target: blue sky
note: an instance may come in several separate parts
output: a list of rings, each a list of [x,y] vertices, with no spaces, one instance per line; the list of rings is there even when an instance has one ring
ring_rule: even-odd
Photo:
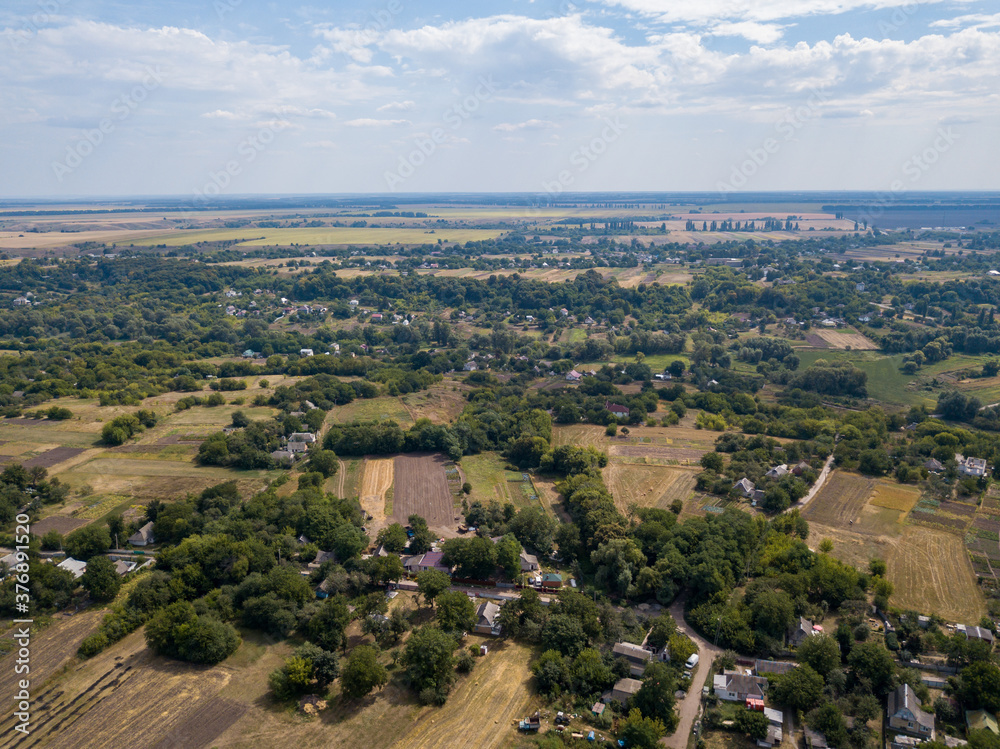
[[[5,196],[475,191],[685,190],[881,190],[1000,189],[1000,2],[996,0],[515,0],[471,3],[398,0],[301,4],[243,0],[102,2],[95,0],[7,0],[0,9],[0,170]]]

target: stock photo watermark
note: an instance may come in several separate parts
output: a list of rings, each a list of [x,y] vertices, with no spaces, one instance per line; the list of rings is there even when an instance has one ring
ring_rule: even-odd
[[[612,118],[604,117],[605,126],[599,136],[594,137],[590,142],[574,150],[569,157],[570,164],[575,167],[575,171],[567,170],[561,170],[554,180],[543,180],[542,185],[543,189],[551,196],[558,195],[573,185],[577,177],[587,171],[608,149],[610,145],[618,140],[628,127],[620,121],[620,116],[616,115]]]
[[[823,92],[814,90],[805,103],[788,112],[774,124],[774,130],[781,138],[771,137],[765,138],[758,147],[747,149],[747,158],[732,166],[728,181],[717,181],[716,189],[723,194],[737,190],[746,186],[752,177],[758,173],[782,147],[783,143],[792,140],[801,128],[818,116],[822,105],[829,100]]]
[[[418,137],[413,142],[415,148],[407,154],[399,157],[396,169],[392,171],[386,171],[384,177],[387,187],[393,191],[400,185],[415,174],[420,167],[449,140],[449,132],[455,132],[487,102],[493,97],[496,91],[496,86],[491,76],[481,77],[474,92],[453,105],[442,114],[442,122],[448,127],[435,127],[424,137]]]
[[[19,26],[10,38],[12,47],[16,50],[23,46],[40,31],[42,27],[51,22],[57,13],[70,3],[70,0],[40,0],[36,3],[38,11],[23,19]]]
[[[291,122],[285,119],[279,119],[260,126],[256,132],[240,141],[236,148],[238,158],[227,161],[220,169],[210,171],[204,184],[193,191],[195,200],[203,202],[226,191],[237,177],[241,176],[248,165],[252,164],[274,141],[278,133],[291,127]]]
[[[114,99],[109,107],[110,115],[101,119],[94,128],[83,131],[79,140],[74,144],[66,146],[66,154],[62,160],[52,162],[51,167],[58,182],[62,183],[64,179],[82,165],[86,159],[94,153],[117,128],[120,123],[128,119],[163,81],[161,67],[146,68],[146,73],[141,82],[126,93]]]

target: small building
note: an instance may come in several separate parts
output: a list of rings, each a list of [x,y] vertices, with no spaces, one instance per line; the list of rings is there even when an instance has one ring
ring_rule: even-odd
[[[583,375],[575,370],[573,370],[566,374],[566,380],[572,382],[579,382],[582,378]]]
[[[463,367],[463,371],[471,372],[475,372],[478,368],[475,362],[470,361],[466,363]]]
[[[625,705],[631,697],[637,693],[642,686],[642,682],[633,678],[623,678],[616,683],[609,694],[604,698],[604,702],[613,701],[621,705]]]
[[[779,746],[782,742],[783,736],[783,712],[774,709],[765,707],[763,712],[768,721],[768,726],[765,738],[757,740],[757,746],[766,749]]]
[[[143,547],[156,542],[153,531],[153,522],[151,521],[144,525],[134,534],[128,538],[128,543],[134,546]]]
[[[68,557],[57,565],[58,568],[71,572],[76,580],[80,578],[84,575],[87,567],[87,563],[83,561],[74,559],[73,557]]]
[[[539,569],[539,563],[536,556],[528,553],[522,549],[520,553],[520,568],[522,572],[531,572]]]
[[[956,454],[955,458],[958,465],[958,469],[961,474],[978,478],[986,476],[989,468],[985,459],[969,457],[967,458],[960,454]]]
[[[768,682],[766,678],[748,675],[733,671],[726,671],[722,674],[715,675],[713,681],[714,690],[718,698],[723,700],[744,703],[748,698],[764,700]]]
[[[563,580],[561,574],[557,573],[544,573],[541,578],[541,586],[547,588],[560,589],[563,585]]]
[[[798,664],[786,661],[760,660],[754,661],[754,671],[755,675],[762,676],[768,674],[784,675],[793,670]]]
[[[967,626],[965,630],[965,635],[967,640],[981,640],[988,643],[991,647],[994,643],[994,634],[988,629],[977,626]]]
[[[317,443],[317,436],[313,433],[292,433],[289,437],[289,442]]]
[[[290,441],[287,445],[287,451],[295,455],[303,454],[308,451],[310,443],[295,441]]]
[[[499,622],[500,605],[493,601],[484,601],[477,607],[477,622],[473,629],[473,631],[479,634],[497,636],[501,635],[502,627]]]
[[[120,576],[124,576],[135,569],[137,565],[135,561],[117,560],[114,564],[116,573]]]
[[[304,348],[300,349],[300,356],[309,357],[314,356],[314,351],[310,348]]]
[[[753,493],[755,489],[755,484],[747,478],[745,476],[735,483],[733,487],[735,489],[743,496],[749,498]]]
[[[965,713],[966,722],[969,730],[990,730],[995,734],[1000,735],[1000,725],[998,725],[997,717],[991,713],[981,710],[967,711]]]
[[[824,735],[805,726],[804,731],[804,738],[807,749],[830,749]]]
[[[380,313],[373,313],[370,318],[372,322],[382,322],[384,316]]]
[[[887,713],[889,729],[908,735],[924,739],[933,740],[935,735],[934,728],[934,716],[921,709],[920,703],[912,689],[908,684],[903,684],[889,694]]]
[[[923,467],[927,469],[931,473],[937,474],[944,470],[944,467],[942,463],[936,459],[933,458],[923,463]]]
[[[357,299],[353,299],[349,301],[349,306],[355,308],[359,305],[359,301]]]
[[[624,642],[619,642],[614,645],[612,651],[615,656],[622,658],[628,662],[630,669],[630,675],[634,677],[641,677],[644,673],[647,665],[654,655],[652,651],[640,645]]]
[[[769,478],[773,478],[778,479],[788,474],[789,472],[787,464],[782,464],[771,468],[765,475]]]
[[[295,454],[288,450],[277,450],[270,453],[270,457],[278,464],[287,467],[293,464],[296,458]]]
[[[796,476],[800,476],[806,471],[810,470],[811,468],[810,464],[805,461],[801,461],[791,469],[792,474]]]
[[[450,575],[452,570],[443,564],[443,552],[429,552],[424,554],[411,557],[405,560],[403,564],[404,568],[410,573],[415,574],[430,569],[436,569]]]
[[[797,647],[803,641],[814,633],[813,624],[810,620],[800,617],[795,627],[791,632],[788,637],[789,644]]]
[[[628,418],[630,411],[627,407],[609,402],[606,402],[605,407],[611,414],[617,418]]]

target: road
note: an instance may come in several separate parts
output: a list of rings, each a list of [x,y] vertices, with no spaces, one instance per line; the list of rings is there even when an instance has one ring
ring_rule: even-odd
[[[674,734],[661,740],[661,743],[673,749],[686,749],[692,727],[700,712],[702,689],[711,673],[714,660],[723,651],[701,637],[689,626],[684,618],[684,599],[678,599],[669,608],[669,612],[678,624],[678,630],[692,639],[699,649],[699,662],[693,673],[691,686],[685,698],[677,705],[680,721]]]
[[[832,453],[826,461],[816,481],[807,494],[801,500],[784,511],[789,512],[794,509],[801,509],[818,493],[826,481],[832,468],[834,457]]]

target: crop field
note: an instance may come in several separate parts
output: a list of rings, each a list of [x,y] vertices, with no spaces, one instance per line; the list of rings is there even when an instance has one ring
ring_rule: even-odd
[[[922,492],[916,487],[880,481],[876,484],[870,503],[876,506],[899,511],[905,514],[909,512],[920,498]]]
[[[467,403],[465,396],[469,389],[467,385],[448,379],[433,385],[427,390],[419,391],[401,396],[401,401],[410,419],[415,420],[422,418],[428,418],[437,423],[451,423],[459,416]]]
[[[679,499],[683,501],[690,499],[695,485],[695,478],[697,471],[661,466],[626,463],[613,459],[603,473],[618,508],[626,513],[631,505],[668,509],[673,501]]]
[[[801,514],[809,521],[835,526],[847,526],[858,520],[876,484],[873,480],[835,470],[820,491],[808,504]]]
[[[442,527],[455,525],[455,514],[452,495],[449,489],[445,474],[446,459],[441,455],[418,456],[400,456],[395,458],[394,472],[395,482],[392,519],[405,525],[410,514],[422,515],[430,527]]]
[[[830,347],[836,349],[869,350],[877,350],[878,346],[872,341],[861,334],[854,331],[847,331],[831,329],[815,329],[812,334],[818,337]]]
[[[888,577],[896,589],[891,600],[894,606],[914,609],[926,614],[936,613],[949,620],[959,622],[977,622],[986,611],[981,591],[976,584],[976,578],[961,536],[924,527],[908,526],[899,541],[893,545],[886,559],[888,566]]]
[[[179,230],[151,234],[143,232],[144,236],[127,239],[137,245],[176,247],[205,242],[237,240],[235,247],[273,245],[325,245],[368,244],[372,245],[407,244],[434,244],[440,239],[445,242],[462,242],[488,240],[499,236],[505,232],[498,229],[470,229],[466,228],[431,230],[418,227],[408,228],[342,227],[296,228],[253,228],[196,230],[190,231]]]
[[[607,437],[603,427],[591,425],[557,426],[553,427],[553,445],[563,445],[592,446],[613,455],[619,455],[634,458],[650,457],[666,460],[697,460],[706,452],[714,450],[714,445],[719,433],[686,426],[662,427],[649,427],[641,426],[631,427],[628,436]]]
[[[529,664],[533,653],[524,646],[513,642],[472,636],[472,642],[485,641],[491,650],[486,657],[478,659],[474,670],[459,683],[442,708],[423,708],[414,714],[415,726],[401,726],[407,732],[393,745],[395,749],[417,747],[424,749],[451,749],[455,747],[473,747],[491,749],[509,745],[518,735],[515,720],[526,716],[533,701],[532,676]]]
[[[360,491],[360,501],[362,510],[372,516],[374,524],[379,525],[384,524],[386,517],[386,494],[392,485],[394,473],[394,459],[374,459],[365,461],[363,476]]]
[[[488,452],[463,457],[459,466],[465,481],[471,484],[472,490],[469,496],[469,501],[480,501],[484,503],[495,501],[502,503],[514,501],[506,475],[505,467],[506,461],[496,453]]]
[[[24,468],[41,467],[48,469],[52,468],[57,464],[70,459],[86,451],[86,448],[70,447],[58,447],[43,453],[23,462]]]

